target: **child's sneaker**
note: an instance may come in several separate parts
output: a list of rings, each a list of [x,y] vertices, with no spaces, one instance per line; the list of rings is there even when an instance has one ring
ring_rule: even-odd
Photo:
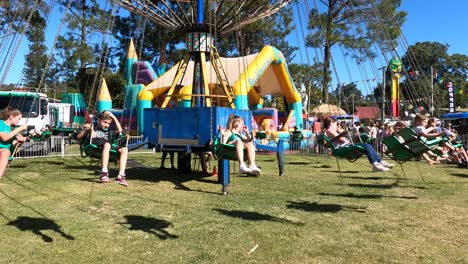
[[[389,171],[389,168],[386,168],[385,166],[378,162],[375,162],[373,165],[373,172],[380,172]]]
[[[249,167],[249,170],[251,170],[252,174],[258,175],[262,172],[261,171],[255,164],[251,164]]]
[[[240,173],[245,173],[249,174],[253,172],[244,164],[242,164],[239,169]]]
[[[109,173],[107,172],[102,172],[101,170],[100,175],[100,182],[102,183],[106,183],[110,181],[109,177]]]
[[[114,179],[116,183],[117,183],[123,186],[128,187],[128,183],[125,176],[120,175],[118,176]]]
[[[380,163],[382,165],[387,168],[393,168],[395,165],[391,163],[389,163],[385,161],[382,160]]]

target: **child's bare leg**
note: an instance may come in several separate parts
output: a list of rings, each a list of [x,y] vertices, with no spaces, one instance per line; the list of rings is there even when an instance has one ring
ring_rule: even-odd
[[[119,167],[119,175],[125,175],[126,166],[128,157],[128,148],[126,147],[119,149],[120,154]]]
[[[10,151],[7,149],[0,149],[0,180],[4,174],[8,164],[8,160],[10,156]]]
[[[424,153],[428,155],[428,159],[430,157],[432,157],[436,158],[438,155],[433,152],[430,150],[426,152],[427,153]]]
[[[106,143],[103,145],[102,156],[102,160],[101,158],[102,164],[102,168],[107,170],[108,168],[109,158],[111,146],[110,143]]]
[[[429,165],[437,164],[440,163],[440,162],[432,160],[427,153],[423,153],[425,154],[422,154],[422,157],[427,161]]]
[[[461,156],[465,161],[466,162],[468,162],[468,155],[464,148],[465,147],[460,147],[459,152]]]
[[[236,140],[238,141],[235,141],[235,147],[237,156],[240,166],[242,166],[242,164],[246,164],[244,162],[244,153],[243,151],[244,145],[240,140]]]
[[[255,165],[255,150],[252,142],[248,142],[244,144],[247,150],[249,164],[251,165]]]
[[[455,149],[450,143],[446,142],[444,144],[445,147],[452,151],[455,151]]]

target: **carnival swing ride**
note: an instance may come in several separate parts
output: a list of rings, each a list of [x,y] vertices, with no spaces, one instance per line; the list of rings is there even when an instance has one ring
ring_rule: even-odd
[[[155,71],[149,62],[139,60],[134,43],[130,41],[126,63],[126,85],[124,89],[124,109],[120,111],[112,109],[112,100],[104,78],[96,97],[97,112],[108,110],[112,111],[121,118],[121,123],[134,135],[142,135],[158,150],[178,152],[179,169],[185,170],[190,169],[191,153],[200,153],[212,152],[220,158],[218,165],[223,192],[227,192],[229,181],[229,152],[234,151],[228,147],[217,144],[218,128],[226,125],[229,115],[234,114],[242,117],[251,131],[257,131],[260,139],[267,135],[270,140],[268,144],[263,144],[261,140],[257,140],[256,148],[277,152],[280,176],[283,172],[283,151],[294,134],[301,145],[310,143],[306,139],[311,137],[311,131],[305,130],[302,99],[290,76],[284,56],[279,50],[271,46],[266,46],[257,53],[241,57],[228,58],[220,57],[216,45],[224,36],[258,20],[274,14],[292,1],[288,0],[264,1],[247,0],[231,1],[207,1],[199,0],[159,1],[157,5],[149,1],[116,0],[116,3],[134,14],[145,18],[166,29],[184,34],[186,52],[183,58],[173,67],[167,70],[159,69]],[[390,108],[389,112],[395,117],[400,117],[399,78],[403,74],[400,61],[396,52],[388,67],[392,90],[390,104],[382,103],[382,109]],[[271,95],[284,97],[286,111],[282,113],[273,108],[264,108],[262,96]],[[82,112],[82,102],[76,112]]]
[[[128,93],[138,94],[137,125],[138,133],[145,135],[151,143],[159,149],[179,152],[179,168],[190,168],[190,158],[184,159],[189,153],[203,153],[209,151],[214,151],[215,156],[220,156],[219,169],[220,178],[225,192],[229,181],[229,162],[225,160],[229,147],[215,144],[219,125],[225,127],[230,114],[235,114],[243,118],[250,130],[257,129],[262,125],[278,134],[289,135],[289,128],[296,127],[303,130],[301,97],[290,77],[285,60],[281,52],[274,47],[266,46],[258,53],[243,57],[229,58],[220,57],[214,44],[224,35],[272,14],[291,1],[244,1],[222,1],[218,2],[202,1],[177,1],[176,10],[172,10],[169,5],[162,2],[164,8],[142,1],[121,1],[116,2],[133,13],[146,17],[160,26],[179,32],[185,32],[186,46],[186,53],[183,59],[175,66],[154,80],[146,81],[146,85],[131,84],[135,90]],[[289,110],[284,122],[284,131],[275,131],[279,124],[276,109],[262,109],[263,102],[261,95],[280,94],[286,98]],[[277,152],[280,162],[280,174],[282,174],[282,146],[276,145],[263,147]],[[132,42],[127,57],[137,59]],[[253,104],[257,110],[250,110]],[[261,144],[257,144],[257,149],[262,148]]]

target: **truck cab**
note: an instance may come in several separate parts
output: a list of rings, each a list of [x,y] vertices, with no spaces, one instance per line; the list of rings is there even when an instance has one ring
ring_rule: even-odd
[[[48,98],[46,94],[40,93],[29,92],[21,91],[0,91],[0,109],[3,109],[9,106],[19,109],[22,113],[22,118],[20,121],[19,125],[26,124],[28,125],[28,130],[33,129],[39,130],[50,123],[48,104]]]

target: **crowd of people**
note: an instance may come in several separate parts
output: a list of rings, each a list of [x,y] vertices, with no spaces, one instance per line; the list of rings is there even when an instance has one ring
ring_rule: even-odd
[[[459,133],[452,126],[451,122],[446,122],[442,123],[440,119],[421,114],[417,114],[413,120],[407,121],[397,121],[385,123],[370,121],[364,124],[359,122],[349,123],[344,121],[338,122],[328,116],[323,118],[313,126],[315,138],[319,138],[319,135],[323,133],[332,136],[338,135],[340,131],[348,131],[341,140],[335,141],[344,144],[357,144],[365,146],[368,153],[368,145],[372,146],[373,150],[383,155],[388,149],[383,142],[386,137],[397,135],[399,131],[404,128],[413,128],[417,136],[423,140],[427,140],[441,138],[440,143],[421,155],[421,159],[425,160],[430,165],[438,164],[444,161],[450,163],[456,164],[461,168],[468,168],[468,154],[461,141]],[[336,123],[336,127],[335,132],[330,132],[330,126]],[[316,151],[319,152],[319,145],[316,141],[314,145]],[[374,163],[374,170],[378,170],[375,165],[375,159],[370,163]],[[335,145],[339,147],[342,145]]]
[[[421,158],[425,160],[430,166],[445,161],[456,164],[462,168],[468,168],[468,154],[463,145],[458,142],[460,138],[456,130],[454,130],[449,122],[442,124],[440,119],[419,114],[414,117],[413,123],[400,121],[388,123],[375,122],[371,121],[363,125],[358,122],[351,124],[344,122],[339,122],[329,117],[324,117],[320,122],[316,122],[313,127],[315,138],[322,134],[330,138],[335,149],[351,145],[358,145],[366,155],[374,171],[387,171],[395,165],[382,159],[382,153],[386,153],[386,147],[382,142],[388,137],[393,136],[400,137],[399,131],[407,127],[413,127],[417,137],[425,140],[441,138],[437,145],[421,154]],[[117,133],[122,134],[121,125],[115,116],[109,111],[105,111],[99,114],[96,126],[87,123],[76,137],[80,139],[89,135],[93,138],[93,143],[102,147],[100,181],[105,183],[110,181],[108,167],[110,150],[113,146],[120,153],[119,162],[119,172],[115,178],[115,182],[126,187],[128,186],[125,173],[128,153],[128,147],[123,145],[112,146],[110,126],[113,122]],[[242,118],[231,114],[226,128],[221,128],[222,144],[232,144],[235,148],[235,155],[239,163],[239,172],[258,175],[262,172],[255,164],[255,148],[252,135],[249,131]],[[0,179],[4,174],[13,148],[27,139],[19,133],[26,129],[25,125],[15,127],[21,118],[21,111],[8,106],[0,114]],[[163,163],[169,153],[171,168],[175,168],[174,161],[174,153],[165,151],[162,158],[161,168],[165,168]],[[316,148],[319,144],[314,144]]]

